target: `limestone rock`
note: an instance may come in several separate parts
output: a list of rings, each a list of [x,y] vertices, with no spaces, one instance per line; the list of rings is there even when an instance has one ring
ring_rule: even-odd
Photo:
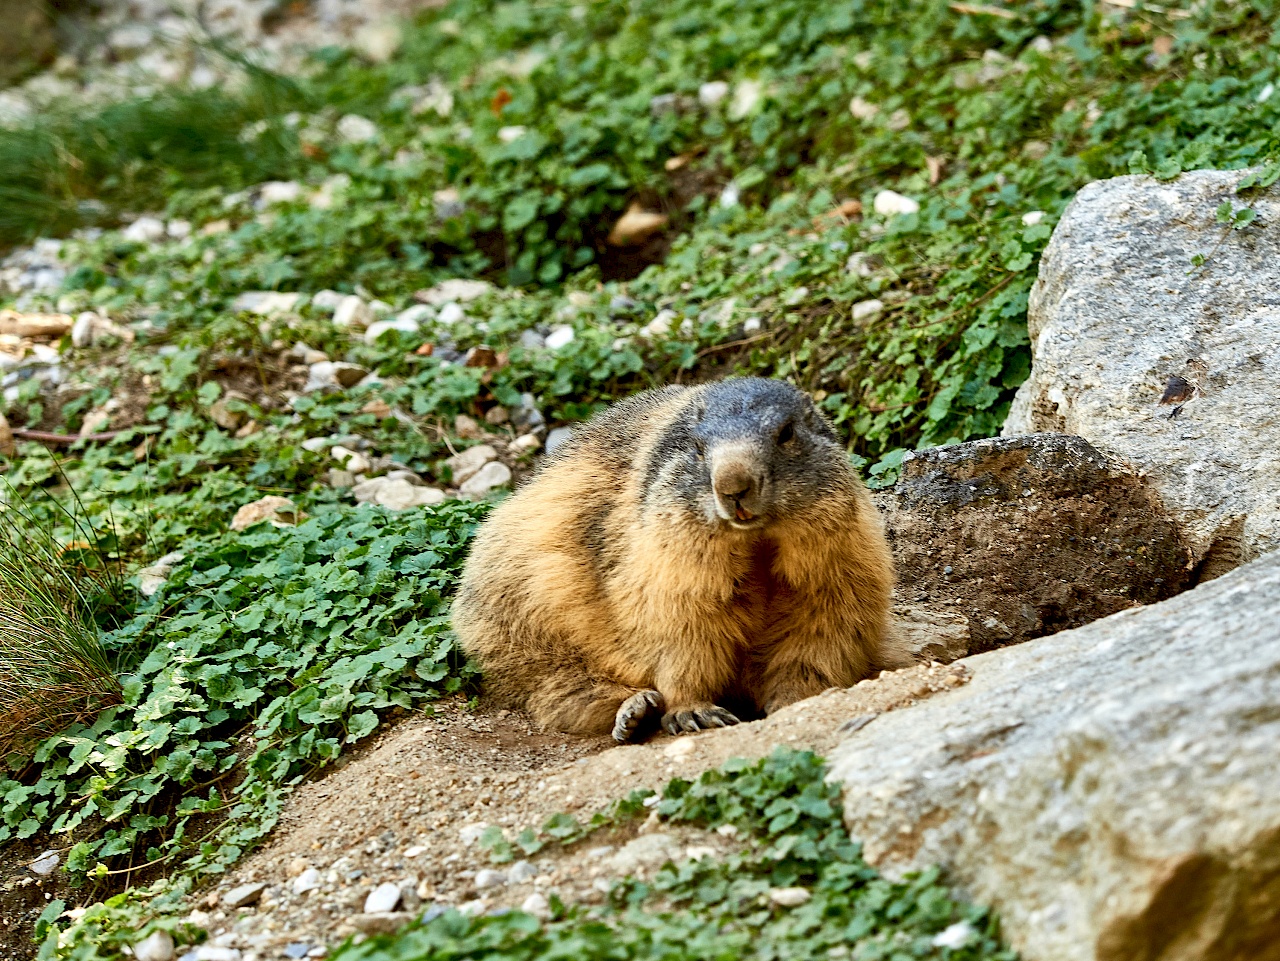
[[[1280,765],[1275,764],[1280,727],[1280,552],[1160,604],[1121,613],[1085,627],[968,659],[971,683],[905,710],[883,714],[831,751],[832,777],[844,784],[845,821],[870,862],[892,877],[937,863],[950,883],[999,912],[1004,932],[1026,961],[1102,961],[1276,958],[1280,917]]]
[[[509,484],[512,479],[512,472],[507,466],[499,461],[491,461],[485,465],[465,482],[460,485],[459,491],[464,497],[477,498],[483,497],[491,491]]]
[[[132,951],[135,961],[171,961],[175,954],[175,947],[173,939],[170,933],[164,930],[156,930],[146,937],[132,945]]]
[[[1063,435],[1039,434],[1016,438],[990,439],[931,449],[908,455],[896,488],[875,498],[884,516],[898,568],[898,602],[916,607],[913,619],[918,625],[950,623],[943,632],[954,635],[956,614],[968,620],[969,654],[1081,625],[1132,606],[1162,600],[1190,585],[1189,555],[1173,522],[1150,486],[1081,439]],[[932,642],[954,651],[954,644],[938,637]]]
[[[494,286],[485,281],[456,278],[443,281],[429,289],[419,291],[414,295],[415,299],[422,303],[439,307],[451,302],[465,303],[478,298],[494,290]]]
[[[36,339],[56,339],[69,332],[74,324],[72,318],[65,314],[21,313],[14,310],[0,310],[0,334]]]
[[[290,499],[275,495],[269,495],[238,509],[230,525],[232,530],[240,531],[265,520],[275,527],[282,527],[295,525],[307,516],[299,510]]]
[[[240,885],[226,892],[220,900],[221,907],[231,910],[256,903],[260,898],[266,887],[264,882],[256,882]]]
[[[366,897],[364,904],[364,913],[369,914],[376,914],[393,912],[399,904],[402,896],[401,890],[394,882],[384,882],[371,890]]]
[[[481,444],[467,449],[447,459],[446,464],[450,470],[453,482],[457,485],[463,484],[481,470],[488,463],[496,460],[498,456],[497,451],[491,445]]]
[[[1131,176],[1091,184],[1082,189],[1064,213],[1043,256],[1028,310],[1034,362],[1030,379],[1020,389],[1003,432],[1009,435],[1048,430],[1067,431],[1126,461],[1150,480],[1182,527],[1205,579],[1280,546],[1280,423],[1273,410],[1280,391],[1280,303],[1274,294],[1280,281],[1280,233],[1271,227],[1280,219],[1280,187],[1246,199],[1257,214],[1257,226],[1234,232],[1215,222],[1215,211],[1223,201],[1247,202],[1232,193],[1244,171],[1185,173],[1172,183]],[[1183,405],[1158,403],[1172,385],[1193,398]],[[1197,254],[1206,258],[1199,268],[1192,263]]]

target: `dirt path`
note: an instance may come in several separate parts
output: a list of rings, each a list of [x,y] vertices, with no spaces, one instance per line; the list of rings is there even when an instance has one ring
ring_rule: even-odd
[[[424,909],[460,906],[477,911],[522,906],[535,911],[554,893],[566,901],[598,901],[609,877],[642,872],[672,858],[724,850],[733,844],[731,833],[702,836],[649,823],[613,830],[566,850],[544,850],[530,862],[495,867],[475,840],[486,825],[500,825],[512,839],[523,827],[540,825],[553,814],[568,810],[583,819],[637,788],[659,789],[673,776],[692,777],[733,757],[761,758],[780,745],[825,752],[873,716],[966,683],[968,671],[960,663],[901,671],[801,702],[762,721],[677,739],[662,735],[643,745],[617,747],[607,738],[585,739],[534,730],[527,716],[507,711],[466,712],[458,702],[441,705],[432,717],[418,716],[397,725],[344,766],[295,792],[271,841],[210,890],[195,897],[195,920],[209,928],[215,945],[242,951],[241,959],[317,956],[349,935],[398,924]],[[400,892],[384,890],[394,911],[376,916],[364,912],[370,892],[389,883]],[[626,844],[641,834],[650,835],[643,843]]]

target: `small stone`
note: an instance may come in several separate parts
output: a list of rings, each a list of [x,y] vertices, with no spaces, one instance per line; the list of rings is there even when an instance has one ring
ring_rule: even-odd
[[[799,887],[789,887],[787,888],[776,888],[769,891],[769,899],[773,904],[783,907],[797,907],[807,902],[811,896],[810,890]]]
[[[294,857],[289,863],[286,869],[287,876],[292,877],[297,877],[304,873],[311,865],[308,859],[300,857]]]
[[[238,509],[230,524],[232,530],[241,531],[265,520],[277,528],[295,525],[306,517],[290,499],[275,495],[269,495]]]
[[[537,876],[538,872],[536,868],[527,860],[521,860],[513,864],[507,872],[507,878],[510,883],[516,884],[527,883],[533,880]]]
[[[511,418],[510,411],[505,407],[500,405],[489,409],[485,414],[485,422],[493,426],[499,426],[507,423]]]
[[[158,930],[153,932],[145,938],[132,945],[132,950],[135,961],[171,961],[175,953],[175,946],[171,935],[168,931]]]
[[[343,298],[334,310],[333,321],[336,326],[347,328],[367,328],[374,320],[373,310],[359,297],[352,294]]]
[[[756,108],[762,99],[764,88],[760,81],[752,79],[746,79],[738,82],[734,87],[733,96],[728,112],[731,119],[740,120],[750,115]]]
[[[876,105],[867,101],[859,96],[854,96],[849,103],[849,112],[857,119],[865,122],[874,118],[879,112],[880,108]]]
[[[575,331],[570,325],[561,325],[554,328],[551,332],[545,339],[545,345],[548,349],[557,350],[567,345],[573,341],[575,337]]]
[[[321,882],[320,872],[315,867],[308,867],[295,878],[291,886],[293,893],[300,895],[307,893],[318,888]]]
[[[377,489],[372,499],[376,503],[391,510],[399,511],[421,506],[434,506],[444,502],[447,498],[443,490],[431,487],[415,485],[405,479],[386,479],[384,483]]]
[[[154,217],[145,216],[137,219],[124,230],[122,234],[125,240],[142,243],[154,243],[164,238],[166,234],[166,228],[164,222]]]
[[[489,902],[485,899],[482,898],[469,901],[464,903],[458,907],[459,913],[471,917],[477,917],[482,915],[489,909]]]
[[[319,292],[312,297],[310,302],[313,309],[322,312],[333,313],[347,296],[336,291],[326,289]]]
[[[536,434],[529,433],[517,437],[510,445],[510,450],[517,456],[535,451],[542,446],[540,440]]]
[[[420,856],[430,849],[424,845],[414,845],[404,851],[404,857],[407,859],[413,859]]]
[[[375,123],[365,117],[354,114],[346,114],[338,122],[336,128],[339,137],[346,142],[352,144],[367,143],[378,138],[378,129]]]
[[[572,428],[565,426],[552,429],[548,434],[545,447],[548,454],[552,453],[560,446],[571,438],[572,434]]]
[[[462,307],[457,302],[450,302],[441,306],[437,315],[437,321],[444,326],[451,326],[465,319],[466,315]]]
[[[309,365],[308,381],[303,389],[305,393],[321,390],[345,389],[356,385],[369,374],[369,369],[360,365],[341,362],[321,361]]]
[[[763,323],[761,318],[757,316],[753,316],[746,319],[743,323],[743,333],[746,335],[751,335],[758,332],[762,329]]]
[[[299,183],[292,181],[269,181],[260,186],[258,192],[258,206],[267,206],[294,202],[300,199],[302,192],[302,187]]]
[[[854,304],[851,309],[851,319],[855,322],[859,322],[873,318],[881,314],[885,308],[885,304],[880,299],[870,299]]]
[[[375,64],[387,63],[400,48],[403,42],[403,33],[398,25],[392,21],[366,23],[356,30],[353,39],[353,47],[361,56]]]
[[[1024,214],[1021,219],[1023,224],[1027,226],[1033,226],[1039,223],[1045,215],[1043,211],[1035,210]]]
[[[196,947],[194,951],[196,961],[241,961],[242,953],[239,949],[208,944],[204,944]]]
[[[193,229],[192,225],[189,221],[182,219],[172,219],[166,225],[166,232],[169,237],[178,240],[187,239],[191,234]]]
[[[400,902],[402,894],[399,886],[392,882],[384,882],[373,889],[367,896],[364,903],[364,913],[369,914],[375,914],[386,913],[394,911]]]
[[[451,473],[452,480],[455,485],[461,485],[474,476],[487,464],[498,459],[498,453],[492,446],[485,444],[471,447],[447,459],[446,464]]]
[[[235,401],[241,404],[247,403],[251,400],[241,392],[229,390],[210,406],[209,412],[211,419],[220,427],[229,431],[234,431],[240,428],[248,419],[248,413],[242,409],[233,410],[228,406],[230,402]]]
[[[356,474],[368,471],[371,466],[369,459],[362,454],[340,445],[334,445],[329,452],[331,457],[339,463],[346,470]]]
[[[713,108],[723,101],[729,94],[729,84],[723,81],[711,81],[700,85],[698,93],[698,100],[704,107]]]
[[[622,216],[616,221],[607,237],[607,243],[612,246],[626,246],[643,243],[663,228],[668,223],[669,217],[665,214],[644,210],[640,204],[633,202]]]
[[[640,329],[639,334],[644,337],[649,338],[666,336],[670,332],[671,326],[677,315],[672,310],[664,309],[657,314],[651,321]]]
[[[257,882],[237,886],[221,896],[221,903],[224,908],[231,910],[256,903],[260,898],[266,887],[265,883]]]
[[[510,484],[512,478],[511,470],[504,464],[498,461],[492,461],[484,466],[464,483],[460,485],[459,491],[463,496],[471,498],[481,498],[494,489]]]
[[[282,951],[285,957],[296,960],[307,957],[312,945],[307,942],[289,942]]]
[[[521,910],[538,918],[545,919],[550,916],[550,906],[547,898],[540,893],[534,892],[527,897],[521,904]]]
[[[459,832],[462,843],[466,846],[473,844],[482,836],[489,826],[488,824],[483,823],[479,824],[472,824],[462,827]]]
[[[450,302],[465,303],[479,298],[495,289],[493,285],[485,281],[454,278],[443,281],[431,288],[415,293],[414,298],[422,303],[441,307]]]
[[[971,925],[966,921],[961,921],[951,925],[933,937],[931,944],[935,947],[958,950],[966,946],[975,932]]]
[[[503,872],[492,869],[482,869],[476,873],[474,880],[475,887],[480,890],[502,886],[507,883],[507,877]]]
[[[351,923],[357,930],[365,934],[384,934],[393,933],[413,919],[413,915],[408,912],[383,912],[371,913],[367,912],[351,917]]]
[[[531,329],[527,329],[521,332],[519,340],[520,346],[527,350],[537,350],[546,347],[546,339],[536,331]]]
[[[444,188],[433,193],[433,207],[436,217],[443,221],[460,216],[465,212],[466,208],[458,191],[452,188]]]
[[[460,414],[455,417],[454,426],[454,430],[458,437],[464,439],[478,439],[483,436],[483,431],[477,421],[469,416],[464,414]]]
[[[886,189],[877,193],[874,199],[873,207],[875,212],[882,216],[906,215],[918,212],[919,204],[915,200],[891,190]]]
[[[86,311],[77,315],[71,330],[71,338],[73,346],[80,349],[86,348],[92,345],[94,325],[98,315],[91,311]]]
[[[502,126],[497,132],[497,136],[499,140],[505,144],[510,144],[526,134],[527,128],[521,125]]]
[[[389,331],[395,331],[410,335],[419,333],[421,324],[411,318],[407,320],[402,315],[394,319],[375,321],[369,325],[364,334],[363,338],[367,344],[375,344],[381,335]]]
[[[681,854],[680,844],[674,836],[661,832],[654,832],[642,835],[630,841],[610,856],[607,863],[610,870],[619,875],[633,875],[643,870],[656,868],[669,861],[675,861]]]

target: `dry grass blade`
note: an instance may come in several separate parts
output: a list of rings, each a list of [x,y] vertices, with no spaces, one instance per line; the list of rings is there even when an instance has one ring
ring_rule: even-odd
[[[35,743],[79,721],[87,721],[105,706],[121,702],[120,684],[87,614],[88,602],[79,576],[63,562],[59,545],[51,534],[38,528],[17,504],[0,504],[0,760],[28,751]]]

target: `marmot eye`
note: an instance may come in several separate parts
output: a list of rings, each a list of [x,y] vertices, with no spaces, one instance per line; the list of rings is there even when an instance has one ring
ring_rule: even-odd
[[[777,443],[781,445],[789,442],[794,439],[795,434],[793,422],[788,421],[779,431],[777,435]]]

